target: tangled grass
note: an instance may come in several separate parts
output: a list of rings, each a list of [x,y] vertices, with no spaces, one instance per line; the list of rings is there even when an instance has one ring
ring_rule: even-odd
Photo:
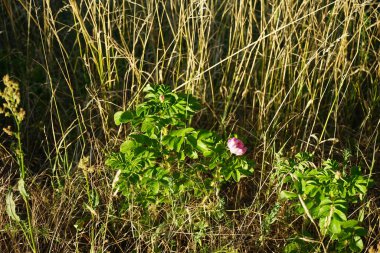
[[[277,154],[291,156],[300,151],[307,151],[322,159],[331,158],[342,160],[342,151],[346,149],[352,152],[351,162],[362,166],[365,173],[374,179],[375,184],[361,207],[365,211],[364,224],[369,229],[365,241],[365,251],[376,252],[379,239],[379,200],[378,193],[380,102],[380,7],[376,1],[348,0],[263,1],[205,0],[100,1],[90,0],[1,0],[0,5],[0,76],[7,74],[20,83],[22,105],[26,113],[20,130],[26,170],[25,185],[30,197],[25,203],[17,189],[19,166],[13,146],[14,140],[5,133],[0,134],[0,194],[3,204],[9,191],[14,191],[15,210],[22,219],[26,219],[26,202],[31,210],[30,227],[36,246],[31,248],[26,235],[7,214],[5,205],[0,206],[0,249],[6,252],[278,252],[282,250],[289,235],[300,226],[298,218],[289,224],[286,218],[286,206],[280,206],[276,218],[265,233],[263,222],[274,208],[280,186],[269,180],[275,169],[273,165]],[[142,101],[142,89],[149,83],[170,85],[175,90],[189,92],[200,99],[204,108],[192,121],[198,127],[214,130],[225,136],[234,131],[245,137],[249,157],[257,161],[256,175],[239,183],[227,185],[223,188],[221,202],[199,203],[190,201],[182,208],[174,206],[150,210],[150,215],[145,215],[137,206],[122,214],[117,211],[121,201],[112,191],[113,172],[104,166],[105,154],[117,148],[128,132],[128,128],[116,128],[112,119],[114,112],[132,108]],[[0,129],[12,124],[11,119],[3,117],[0,122]]]

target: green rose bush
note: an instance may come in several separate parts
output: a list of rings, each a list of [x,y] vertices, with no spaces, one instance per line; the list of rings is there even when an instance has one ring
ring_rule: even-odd
[[[172,92],[168,86],[153,86],[147,85],[144,90],[145,94],[145,101],[137,106],[134,110],[122,111],[115,113],[114,118],[116,125],[128,124],[129,133],[125,141],[121,144],[119,152],[112,153],[106,161],[106,165],[115,170],[116,174],[113,184],[117,192],[121,193],[125,198],[145,207],[152,204],[158,205],[185,198],[192,198],[205,200],[213,196],[217,197],[222,184],[231,181],[239,182],[241,178],[252,174],[254,163],[244,155],[248,150],[242,141],[234,137],[226,141],[213,131],[191,128],[191,119],[200,108],[200,104],[192,95]]]

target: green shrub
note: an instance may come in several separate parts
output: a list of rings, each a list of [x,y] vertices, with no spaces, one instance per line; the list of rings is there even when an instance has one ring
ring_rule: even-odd
[[[293,159],[281,159],[278,165],[277,175],[281,177],[282,183],[288,186],[288,190],[281,191],[280,195],[280,199],[289,200],[292,204],[290,209],[303,216],[304,220],[304,225],[313,224],[319,238],[314,239],[309,226],[303,226],[309,229],[303,229],[300,235],[297,235],[295,240],[286,246],[285,252],[296,252],[309,250],[313,247],[315,252],[322,248],[324,251],[347,252],[360,252],[364,249],[362,237],[366,235],[366,230],[359,224],[362,219],[363,213],[356,218],[352,212],[353,205],[362,201],[367,192],[368,186],[371,180],[362,175],[360,167],[355,166],[351,167],[345,162],[341,165],[336,161],[329,159],[323,162],[321,167],[317,167],[312,160],[312,155],[305,153],[300,153]],[[316,246],[311,244],[316,243]]]
[[[217,195],[221,184],[232,179],[237,182],[244,176],[250,175],[253,170],[253,162],[241,155],[245,153],[246,149],[240,140],[233,138],[229,141],[229,151],[224,140],[212,131],[195,129],[189,126],[192,116],[201,108],[198,102],[192,95],[172,93],[168,86],[148,86],[144,89],[146,101],[138,105],[134,110],[116,113],[114,117],[116,125],[130,124],[130,133],[125,141],[120,145],[120,152],[111,154],[105,164],[117,171],[113,185],[128,199],[145,207],[151,204],[157,205],[185,198],[201,198],[205,200],[213,194]]]

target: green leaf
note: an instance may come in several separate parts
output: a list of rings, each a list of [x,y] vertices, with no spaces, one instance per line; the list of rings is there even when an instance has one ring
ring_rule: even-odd
[[[279,197],[281,199],[287,199],[291,200],[299,197],[298,196],[296,193],[294,193],[289,191],[283,190],[285,191],[281,191]]]
[[[204,157],[209,157],[213,155],[213,151],[211,150],[207,150],[209,151],[204,151],[203,154]]]
[[[197,146],[197,140],[195,136],[194,138],[194,134],[187,136],[187,140],[190,145],[194,148],[198,147]]]
[[[28,199],[29,197],[29,196],[25,188],[25,183],[23,179],[21,177],[18,182],[18,189],[21,195],[24,199]]]
[[[355,233],[356,235],[361,236],[366,236],[367,234],[367,230],[364,228],[360,226],[356,226],[354,227]]]
[[[156,119],[148,117],[144,119],[141,125],[141,131],[144,132],[152,133],[156,125],[155,126],[156,120]]]
[[[151,98],[156,98],[156,95],[152,93],[148,93],[144,98],[148,99]]]
[[[342,228],[354,228],[358,223],[358,221],[356,220],[348,220],[346,221],[341,223]]]
[[[135,112],[136,110],[136,115],[138,116],[142,116],[140,115],[149,109],[149,106],[147,104],[143,103],[137,106]]]
[[[308,194],[313,193],[310,195],[315,195],[318,190],[316,186],[310,183],[310,181],[308,181],[306,186],[305,189],[305,194]]]
[[[354,240],[355,245],[359,250],[356,251],[359,252],[363,251],[364,247],[364,244],[360,236],[356,236],[355,235]],[[354,252],[354,249],[353,250]]]
[[[335,209],[338,209],[344,213],[346,213],[347,209],[347,202],[344,200],[339,199],[334,201],[334,205]]]
[[[114,121],[116,125],[120,125],[121,123],[120,119],[122,114],[124,113],[121,111],[119,111],[115,113],[114,116]]]
[[[189,155],[190,158],[194,159],[198,159],[198,153],[194,150],[193,149]]]
[[[94,189],[92,189],[91,192],[89,200],[89,203],[92,208],[96,208],[99,204],[100,203],[99,196],[99,192]]]
[[[319,208],[318,213],[318,217],[324,217],[328,216],[329,212],[330,214],[331,206],[329,205],[325,205],[321,207],[322,206],[318,206],[321,208]]]
[[[128,139],[130,140],[127,140],[121,144],[120,148],[120,152],[125,153],[131,152],[132,151],[138,147],[141,146],[134,140]]]
[[[131,174],[128,178],[129,181],[134,184],[138,184],[136,183],[140,181],[140,177],[139,175],[134,173],[135,174]]]
[[[346,221],[347,219],[346,215],[345,214],[345,213],[340,210],[336,208],[334,211],[334,214],[336,214],[337,218],[338,216],[341,221]]]
[[[324,205],[328,205],[332,204],[332,201],[328,198],[324,197],[326,198],[323,198],[320,204],[320,206]]]
[[[213,132],[205,130],[200,130],[198,134],[198,139],[207,139],[213,136]]]
[[[179,153],[179,157],[180,161],[184,161],[186,156],[185,157],[185,153],[186,152],[182,151]],[[179,152],[178,150],[177,152]]]
[[[139,144],[146,145],[144,146],[149,146],[155,143],[156,143],[156,141],[151,139],[150,137],[145,135],[146,134],[130,134],[129,137],[130,138],[134,140]]]
[[[330,223],[329,230],[334,234],[339,234],[341,231],[341,222],[333,218]]]
[[[302,252],[302,245],[296,241],[294,241],[292,242],[287,244],[284,249],[284,253],[297,253]]]
[[[185,128],[183,129],[175,130],[170,133],[171,136],[182,137],[184,137],[189,133],[195,130],[193,129],[195,128]]]
[[[235,173],[232,174],[232,176],[235,182],[239,182],[240,181],[241,175],[239,171],[240,170],[235,170]]]
[[[134,117],[134,114],[131,112],[127,111],[123,112],[124,111],[119,111],[114,114],[114,120],[116,125],[120,125],[122,123],[127,123],[131,121]]]
[[[174,148],[174,144],[175,140],[174,140],[175,138],[169,135],[165,136],[164,137],[162,140],[162,145],[166,146],[169,150],[173,150]]]
[[[226,181],[228,181],[233,174],[233,171],[228,171],[230,172],[222,172]]]
[[[154,195],[158,194],[159,190],[159,182],[155,181],[151,184],[151,187],[153,194],[156,194]]]
[[[17,214],[15,210],[15,203],[13,199],[13,194],[12,192],[8,192],[6,196],[6,211],[9,217],[13,220],[17,222],[20,222],[20,218]]]
[[[175,138],[176,140],[174,146],[174,148],[176,152],[180,152],[182,144],[183,144],[184,140],[183,136],[182,138]]]
[[[197,147],[201,152],[205,152],[209,150],[208,146],[201,140],[197,140]]]
[[[355,184],[355,186],[362,194],[366,194],[367,188],[365,185],[359,184]]]
[[[355,166],[351,168],[350,173],[351,175],[356,176],[361,175],[361,168],[357,166]]]
[[[143,92],[147,93],[150,92],[154,91],[154,88],[149,84],[148,84],[143,88]]]
[[[177,138],[175,137],[171,137],[168,144],[168,149],[171,150],[175,149],[175,145],[177,144]]]

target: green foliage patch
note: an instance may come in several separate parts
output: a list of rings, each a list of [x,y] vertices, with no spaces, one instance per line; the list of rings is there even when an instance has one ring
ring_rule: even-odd
[[[205,200],[214,194],[218,194],[221,184],[233,180],[238,183],[241,178],[253,174],[253,162],[244,156],[236,156],[230,153],[224,140],[213,131],[201,130],[190,127],[191,118],[200,108],[200,104],[192,95],[172,93],[169,86],[148,86],[143,90],[146,94],[144,102],[140,104],[133,110],[115,113],[114,119],[116,124],[129,124],[131,131],[126,140],[121,144],[119,152],[111,154],[105,164],[118,172],[114,182],[117,189],[128,199],[145,207],[151,204],[158,205],[171,202],[173,199],[180,200],[184,198],[196,198]]]
[[[318,252],[321,248],[325,251],[346,252],[360,252],[364,249],[362,237],[366,235],[366,230],[359,224],[363,219],[364,212],[360,211],[355,213],[353,207],[362,201],[366,194],[369,184],[373,181],[362,174],[360,167],[354,166],[349,166],[346,160],[342,165],[336,161],[329,159],[323,162],[319,168],[312,160],[312,155],[305,153],[300,153],[293,159],[281,159],[278,164],[277,169],[277,176],[279,176],[284,184],[288,186],[286,190],[282,190],[279,196],[281,199],[290,201],[291,205],[291,210],[303,216],[305,228],[296,236],[296,240],[294,240],[285,247],[285,252],[299,252],[312,249]],[[310,229],[311,223],[318,236],[315,240]]]

